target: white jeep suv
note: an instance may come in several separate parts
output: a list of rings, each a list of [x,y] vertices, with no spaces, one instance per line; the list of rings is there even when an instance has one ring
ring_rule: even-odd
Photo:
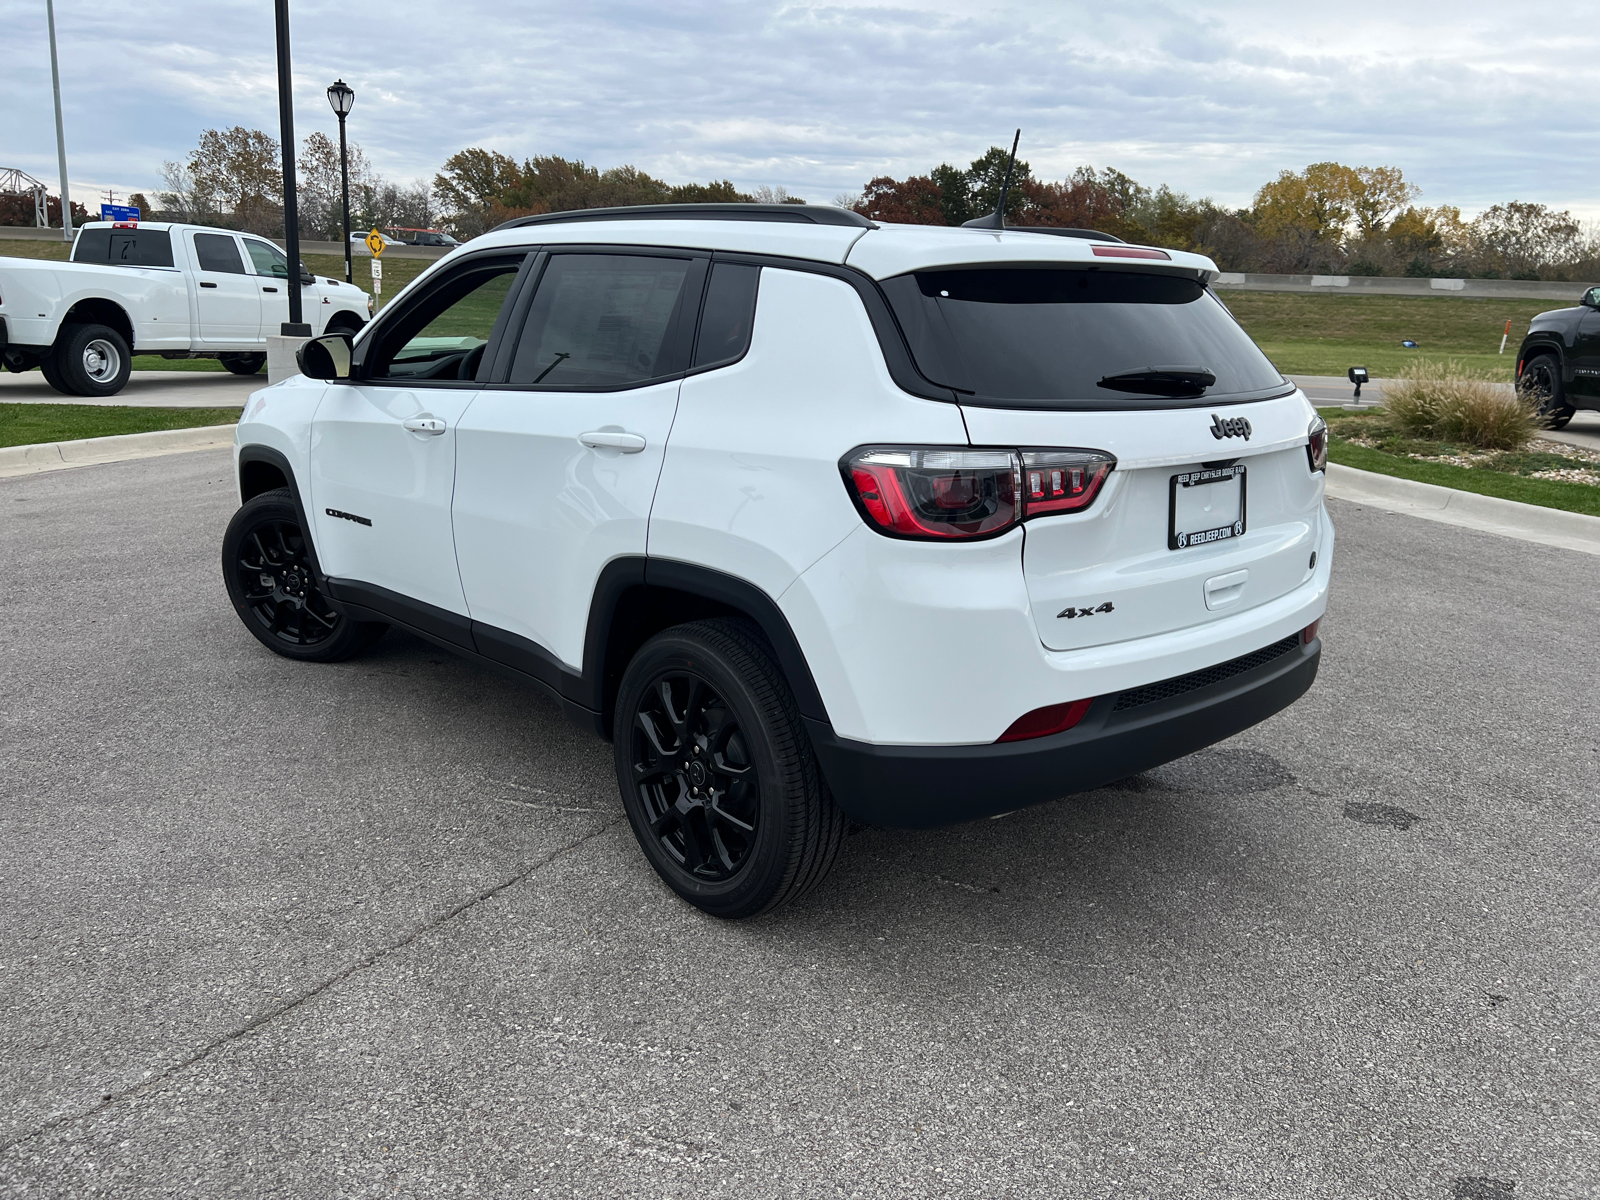
[[[361,334],[319,337],[301,349],[302,375],[252,395],[237,430],[236,457],[242,503],[222,545],[226,586],[245,627],[276,653],[313,662],[348,658],[393,624],[543,688],[576,723],[613,742],[622,803],[647,858],[677,894],[718,917],[748,917],[804,893],[832,866],[848,821],[923,827],[1005,812],[1118,780],[1230,736],[1293,703],[1316,676],[1334,533],[1323,507],[1326,430],[1306,398],[1276,371],[1209,288],[1217,268],[1201,255],[1127,245],[1092,231],[881,226],[844,210],[796,205],[687,205],[553,214],[516,220],[452,252],[415,280]]]

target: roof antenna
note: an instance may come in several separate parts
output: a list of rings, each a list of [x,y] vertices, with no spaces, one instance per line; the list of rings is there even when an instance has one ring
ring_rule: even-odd
[[[1007,197],[1012,177],[1020,135],[1020,127],[1016,132],[996,210],[992,213],[963,223],[963,227],[993,229],[1000,230],[1006,228],[1004,216]]]

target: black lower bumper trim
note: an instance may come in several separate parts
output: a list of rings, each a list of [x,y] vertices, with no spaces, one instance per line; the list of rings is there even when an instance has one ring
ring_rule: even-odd
[[[849,816],[864,823],[902,827],[932,827],[998,814],[1109,784],[1214,744],[1271,716],[1304,695],[1316,677],[1320,656],[1320,641],[1274,654],[1263,664],[1172,697],[1117,710],[1118,694],[1097,698],[1080,725],[1064,733],[1023,742],[951,746],[888,746],[838,738],[826,722],[805,719],[821,766],[836,801]]]

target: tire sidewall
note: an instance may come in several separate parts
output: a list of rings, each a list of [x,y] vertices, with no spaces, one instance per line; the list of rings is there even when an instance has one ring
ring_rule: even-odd
[[[779,715],[767,713],[736,665],[707,641],[689,632],[668,631],[651,640],[631,661],[619,689],[613,742],[617,774],[626,815],[643,852],[668,886],[695,906],[718,917],[742,917],[762,911],[783,886],[792,867],[790,851],[791,791],[803,785],[797,765],[780,762],[771,721]],[[632,779],[634,716],[641,697],[663,674],[689,673],[704,679],[732,710],[755,764],[759,793],[756,843],[742,867],[730,880],[716,882],[698,880],[689,875],[649,832],[643,801]]]
[[[103,397],[117,394],[125,387],[131,374],[131,349],[120,333],[109,327],[97,324],[83,324],[69,327],[58,343],[56,370],[70,393],[87,397]],[[118,352],[120,360],[119,370],[111,380],[95,381],[83,368],[82,357],[85,347],[92,340],[105,340]]]

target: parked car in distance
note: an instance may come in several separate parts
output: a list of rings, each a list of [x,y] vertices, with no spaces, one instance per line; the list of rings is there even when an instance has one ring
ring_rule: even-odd
[[[1584,292],[1577,306],[1544,312],[1534,317],[1518,351],[1516,375],[1519,389],[1529,396],[1550,428],[1565,428],[1577,409],[1600,410],[1600,287],[1593,287]]]
[[[240,619],[261,643],[289,658],[322,663],[356,656],[393,624],[542,688],[580,727],[611,741],[622,805],[647,861],[677,895],[720,918],[748,917],[802,895],[829,871],[848,823],[926,827],[999,814],[1114,782],[1236,734],[1295,702],[1317,675],[1335,535],[1323,505],[1328,429],[1301,391],[1276,371],[1211,289],[1218,268],[1202,255],[1130,245],[1093,231],[892,226],[835,207],[740,204],[601,210],[516,219],[430,267],[355,339],[339,333],[307,342],[298,375],[252,398],[236,431],[239,507],[222,541],[223,578]]]
[[[52,387],[61,393],[92,397],[114,396],[126,385],[134,353],[173,358],[215,357],[233,374],[255,374],[265,362],[266,337],[289,318],[289,286],[300,286],[304,318],[316,334],[333,331],[355,334],[371,314],[371,297],[350,283],[312,276],[301,263],[298,283],[290,284],[288,258],[268,239],[225,229],[164,222],[89,222],[78,230],[69,262],[0,257],[0,361],[14,373],[38,367]]]
[[[349,239],[352,243],[360,246],[365,250],[371,233],[352,232]],[[402,241],[379,231],[378,235],[385,250],[394,246],[404,245]]]
[[[426,247],[453,248],[461,244],[457,239],[442,231],[434,229],[418,229],[397,227],[384,231],[406,245]]]

